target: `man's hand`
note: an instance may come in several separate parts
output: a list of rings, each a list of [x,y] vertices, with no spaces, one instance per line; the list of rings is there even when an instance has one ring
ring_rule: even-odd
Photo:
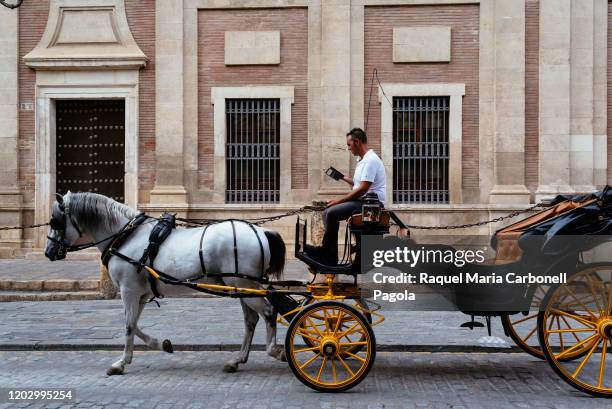
[[[326,207],[330,207],[341,203],[343,202],[340,200],[328,200],[326,206]]]
[[[326,207],[334,206],[335,205],[354,200],[358,200],[362,195],[366,193],[371,186],[372,182],[366,181],[362,181],[357,189],[352,190],[349,194],[339,199],[333,200],[328,200]]]

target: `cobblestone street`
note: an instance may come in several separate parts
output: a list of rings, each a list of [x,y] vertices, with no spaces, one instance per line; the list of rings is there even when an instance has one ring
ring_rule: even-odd
[[[381,352],[372,371],[363,383],[347,393],[327,394],[313,392],[298,381],[285,363],[274,360],[262,352],[253,352],[248,363],[235,374],[222,373],[222,367],[231,352],[176,352],[172,355],[158,352],[136,352],[133,363],[127,367],[126,375],[110,377],[105,376],[106,368],[119,357],[120,351],[72,352],[4,352],[0,354],[3,369],[0,373],[0,387],[76,388],[76,402],[0,404],[0,409],[30,407],[58,408],[63,407],[108,408],[136,407],[149,409],[158,408],[393,408],[397,407],[418,408],[601,408],[610,407],[606,400],[592,398],[574,390],[554,375],[546,363],[519,353],[423,353]]]

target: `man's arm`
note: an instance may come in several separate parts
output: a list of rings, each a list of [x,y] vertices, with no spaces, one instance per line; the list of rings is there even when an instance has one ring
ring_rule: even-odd
[[[372,182],[366,181],[361,181],[357,189],[352,190],[349,194],[339,199],[327,201],[327,206],[333,206],[342,203],[358,199],[366,193],[371,186]]]
[[[341,179],[353,187],[354,183],[353,179],[352,179],[347,176],[345,176]]]

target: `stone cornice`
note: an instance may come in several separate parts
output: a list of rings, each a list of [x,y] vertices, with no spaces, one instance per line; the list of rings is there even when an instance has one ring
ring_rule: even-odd
[[[24,56],[24,61],[29,67],[39,70],[88,70],[137,69],[146,65],[147,59],[134,40],[128,24],[123,0],[52,0],[46,29],[39,43],[31,52]]]

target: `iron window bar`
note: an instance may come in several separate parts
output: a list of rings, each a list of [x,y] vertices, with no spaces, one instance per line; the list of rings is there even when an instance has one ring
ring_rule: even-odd
[[[436,204],[449,202],[449,133],[448,129],[450,97],[393,97],[393,203],[413,203]]]
[[[226,203],[279,203],[280,196],[280,99],[226,99],[226,121],[227,127],[226,150],[226,173],[227,177],[226,198]]]

